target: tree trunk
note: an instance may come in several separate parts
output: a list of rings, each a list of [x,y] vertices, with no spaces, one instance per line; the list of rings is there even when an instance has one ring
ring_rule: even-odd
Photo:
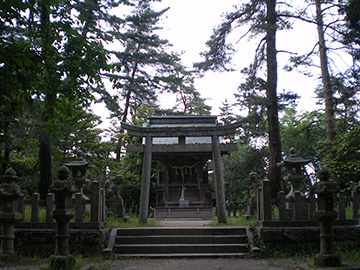
[[[39,182],[38,184],[40,199],[46,199],[49,187],[52,181],[52,170],[51,141],[49,122],[54,120],[54,109],[56,98],[54,81],[52,70],[51,55],[51,50],[52,42],[49,37],[50,20],[49,13],[49,8],[44,1],[41,5],[41,31],[42,53],[42,57],[44,60],[44,76],[42,84],[43,84],[45,98],[44,98],[42,115],[43,127],[39,139]]]
[[[133,83],[132,81],[128,87],[128,92],[126,96],[124,111],[122,118],[122,122],[126,123],[127,121],[127,116],[129,111],[130,105],[130,100],[132,92],[133,87]],[[116,160],[119,161],[121,160],[121,150],[123,142],[121,137],[120,139],[119,137],[116,148]],[[131,77],[133,81],[134,79],[135,81],[136,71],[137,71],[138,63],[135,63],[135,65],[133,69]],[[120,131],[120,135],[121,134],[124,132],[122,128]],[[139,49],[138,47],[137,52]]]
[[[279,125],[278,114],[277,85],[277,62],[276,39],[276,32],[277,28],[276,19],[276,0],[267,0],[267,33],[266,37],[267,49],[267,84],[266,88],[267,98],[267,111],[268,123],[269,145],[270,152],[269,161],[269,168],[268,177],[271,182],[271,193],[273,198],[277,197],[277,193],[281,190],[281,168],[277,167],[277,163],[281,162],[281,142]]]
[[[7,142],[5,141],[3,145],[4,146],[3,159],[1,162],[1,172],[0,179],[3,176],[8,166],[10,158],[11,146],[10,148],[9,142]],[[3,129],[4,134],[4,138],[6,138],[8,135],[9,128],[10,122],[6,121],[3,122],[4,127],[4,131]]]
[[[316,16],[318,33],[319,45],[320,61],[322,80],[324,92],[325,105],[326,139],[329,140],[333,140],[335,136],[334,126],[333,119],[334,121],[333,94],[332,89],[328,67],[327,54],[327,49],[325,43],[323,25],[321,5],[321,0],[315,0],[316,8]]]
[[[52,172],[51,168],[52,168],[51,146],[51,145],[50,141],[49,136],[41,136],[40,140],[39,141],[40,145],[39,146],[39,171],[40,175],[39,184],[39,189],[40,199],[46,199],[49,188],[52,182]]]
[[[124,112],[122,118],[121,122],[127,123],[127,117],[130,104],[131,90],[128,90],[127,96],[126,96]],[[121,150],[123,143],[122,137],[120,135],[120,139],[119,137],[116,147],[116,161],[120,161],[121,159]],[[124,133],[124,130],[121,128],[120,127],[119,133],[122,134]]]

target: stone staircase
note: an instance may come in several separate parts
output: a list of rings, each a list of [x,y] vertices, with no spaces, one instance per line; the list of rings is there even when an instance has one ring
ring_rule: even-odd
[[[103,251],[127,257],[212,257],[235,256],[244,256],[249,253],[252,245],[252,234],[248,227],[148,227],[144,228],[116,228],[112,229],[109,240],[108,247]]]

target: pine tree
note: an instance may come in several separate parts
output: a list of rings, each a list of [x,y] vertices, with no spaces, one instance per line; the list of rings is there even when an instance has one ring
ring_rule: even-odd
[[[268,125],[268,136],[269,140],[268,144],[270,149],[269,156],[269,166],[268,177],[271,181],[272,196],[276,197],[277,193],[280,189],[281,172],[277,165],[281,160],[281,145],[278,115],[277,76],[277,62],[276,33],[279,28],[284,29],[289,27],[288,21],[281,19],[281,15],[276,12],[276,0],[251,1],[235,7],[235,11],[226,14],[221,25],[215,28],[212,35],[207,43],[208,51],[200,54],[206,59],[203,62],[194,64],[199,69],[205,71],[209,70],[216,71],[232,71],[231,63],[234,50],[233,45],[226,42],[228,36],[234,28],[249,25],[247,34],[262,36],[256,50],[254,59],[250,66],[243,71],[247,78],[247,85],[242,85],[249,90],[246,94],[259,101],[265,106]],[[266,64],[266,79],[261,78],[259,72],[264,64]],[[255,91],[266,92],[261,99],[259,95],[251,95],[251,92],[255,93]]]
[[[129,122],[132,115],[136,114],[137,109],[146,103],[153,108],[158,108],[157,99],[157,95],[162,92],[176,93],[181,88],[185,87],[182,78],[187,71],[181,64],[179,54],[172,52],[168,52],[171,46],[168,40],[160,38],[157,32],[162,29],[159,25],[161,18],[169,8],[159,11],[154,11],[151,5],[151,1],[146,1],[140,0],[137,4],[133,12],[124,19],[123,31],[119,35],[118,40],[120,44],[119,49],[111,52],[116,58],[115,62],[112,65],[112,74],[107,74],[117,92],[115,99],[107,97],[107,104],[112,113],[112,117],[116,117],[122,122]],[[122,142],[120,139],[117,144],[116,155],[116,159],[120,161]]]

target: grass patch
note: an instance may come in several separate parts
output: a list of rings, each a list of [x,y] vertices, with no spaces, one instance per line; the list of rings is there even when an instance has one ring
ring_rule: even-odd
[[[24,220],[26,222],[31,222],[31,207],[30,205],[26,205],[25,207]],[[41,222],[45,222],[46,220],[46,207],[40,207],[39,210],[39,216],[38,221]]]
[[[37,267],[41,267],[41,269],[47,269],[45,268],[44,268],[49,262],[48,258],[41,258],[37,256],[32,257],[28,257],[18,256],[13,259],[15,260],[4,260],[0,259],[0,268],[6,267],[17,266],[26,266],[30,267],[27,269],[30,269],[36,266]]]
[[[227,224],[219,224],[217,219],[213,220],[209,225],[212,226],[248,226],[252,227],[256,225],[256,220],[257,220],[256,216],[254,216],[250,219],[248,220],[244,220],[242,216],[238,217],[236,217],[230,216],[232,217],[227,216]]]
[[[122,228],[141,227],[155,227],[156,225],[155,221],[152,219],[148,219],[147,224],[141,225],[138,222],[138,216],[136,215],[131,215],[129,221],[124,221],[126,220],[122,219],[112,216],[107,216],[106,221],[106,227],[109,228]]]
[[[349,265],[358,266],[359,268],[360,264],[360,249],[345,249],[337,246],[336,251],[340,256],[342,260],[342,263]]]

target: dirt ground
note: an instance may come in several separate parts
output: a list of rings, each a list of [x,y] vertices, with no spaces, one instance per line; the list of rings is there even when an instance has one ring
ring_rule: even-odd
[[[239,259],[233,258],[216,258],[212,259],[208,258],[202,259],[146,259],[124,260],[107,261],[97,265],[94,265],[94,269],[100,266],[104,269],[115,270],[115,269],[134,270],[140,270],[144,269],[149,270],[231,270],[235,269],[248,270],[267,270],[280,269],[285,270],[308,269],[310,268],[304,268],[295,263],[266,259],[249,259],[243,258]]]
[[[286,260],[260,259],[234,258],[214,258],[192,259],[145,259],[140,258],[136,259],[119,259],[98,261],[79,268],[79,270],[119,270],[117,269],[126,270],[231,270],[235,269],[246,270],[306,270],[314,269],[307,265],[300,266],[298,261]],[[49,269],[49,262],[42,260],[42,262],[38,264],[27,265],[5,266],[0,267],[1,270],[34,270]]]

